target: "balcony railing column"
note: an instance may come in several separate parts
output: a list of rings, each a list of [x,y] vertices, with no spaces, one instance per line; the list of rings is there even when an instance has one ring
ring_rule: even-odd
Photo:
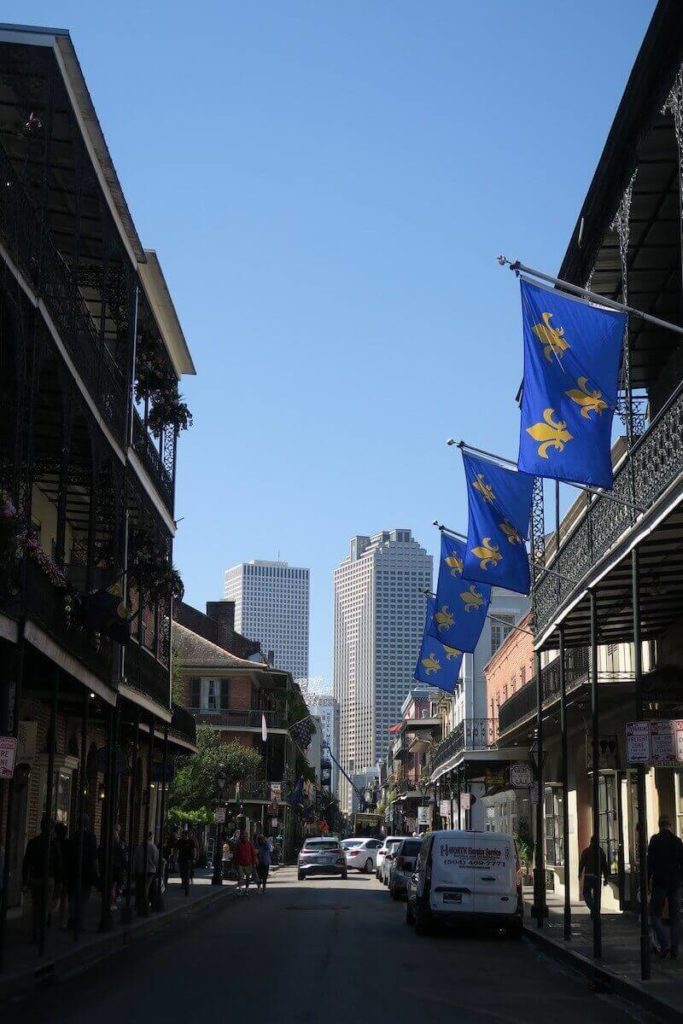
[[[590,660],[592,744],[592,829],[598,849],[595,853],[599,862],[594,866],[597,873],[597,884],[595,888],[593,918],[593,957],[599,960],[602,956],[601,906],[601,878],[599,848],[600,838],[599,789],[600,774],[599,713],[598,666],[598,634],[597,603],[595,591],[589,590],[591,647]]]
[[[637,766],[637,795],[638,801],[637,830],[640,919],[640,946],[641,980],[649,980],[651,975],[648,903],[647,842],[647,819],[646,768],[643,764]],[[639,552],[636,546],[631,553],[632,585],[633,636],[633,659],[635,694],[635,715],[637,722],[644,718],[644,708],[642,682],[642,648],[640,602]]]

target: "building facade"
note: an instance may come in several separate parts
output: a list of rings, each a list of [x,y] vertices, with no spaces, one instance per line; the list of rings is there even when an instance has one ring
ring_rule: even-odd
[[[334,575],[334,693],[340,709],[340,762],[350,777],[375,766],[378,756],[383,756],[389,725],[400,718],[401,705],[412,686],[424,621],[424,590],[432,587],[432,558],[413,537],[409,529],[396,529],[369,536],[355,536],[351,542],[350,553],[336,569]],[[340,781],[340,802],[343,810],[350,811],[352,802],[351,790],[343,775]]]
[[[308,708],[312,715],[320,720],[324,747],[331,753],[330,766],[329,789],[334,796],[338,795],[339,771],[335,762],[339,762],[339,744],[340,740],[339,723],[340,718],[338,701],[331,695],[318,695],[304,694]]]
[[[0,124],[3,200],[0,215],[0,321],[3,341],[0,357],[0,734],[11,755],[0,782],[0,844],[6,856],[7,883],[2,891],[2,916],[22,913],[21,865],[27,840],[39,832],[42,814],[74,833],[88,818],[105,850],[110,847],[113,823],[120,822],[129,847],[151,830],[159,841],[164,813],[163,761],[174,751],[194,749],[194,722],[171,702],[171,609],[182,587],[172,564],[177,440],[191,416],[178,391],[180,377],[195,370],[157,255],[140,242],[68,32],[3,26],[0,30]],[[110,864],[104,859],[101,930],[112,928]]]
[[[255,560],[226,569],[224,576],[224,598],[235,603],[235,628],[241,633],[259,642],[263,653],[267,656],[272,652],[274,666],[288,672],[296,679],[308,676],[309,642],[309,608],[310,574],[308,569],[289,566],[286,562]]]

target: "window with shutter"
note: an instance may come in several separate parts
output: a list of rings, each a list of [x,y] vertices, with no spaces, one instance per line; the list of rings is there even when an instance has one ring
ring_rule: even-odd
[[[194,710],[199,710],[201,703],[201,680],[197,677],[192,677],[190,680],[190,708]]]
[[[229,679],[222,679],[220,682],[220,710],[224,711],[229,709]]]

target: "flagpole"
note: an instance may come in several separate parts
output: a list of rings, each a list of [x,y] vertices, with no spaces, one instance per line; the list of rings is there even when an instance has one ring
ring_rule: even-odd
[[[562,480],[566,484],[583,492],[598,496],[641,513],[645,511],[643,507],[616,496],[609,491],[593,487],[589,485],[583,485],[572,481]],[[446,442],[448,446],[457,446],[461,451],[465,450],[479,454],[496,461],[517,469],[517,464],[512,460],[473,446],[463,440],[457,441],[450,437]],[[548,477],[543,477],[543,479],[555,479]]]
[[[463,534],[453,530],[447,527],[443,524],[438,522],[438,520],[434,520],[432,525],[436,526],[440,532],[444,532],[450,535],[463,540],[467,541],[467,536]]]
[[[486,613],[486,617],[490,620],[501,624],[512,630],[532,636],[535,635],[533,631],[519,626],[513,625],[501,618],[490,613]],[[434,597],[437,595],[425,588],[420,588],[420,593],[428,597]],[[472,652],[462,652],[465,653],[474,653]]]
[[[497,260],[501,266],[508,265],[513,272],[529,274],[537,278],[548,282],[582,298],[588,298],[605,307],[635,315],[644,320],[655,325],[674,332],[683,335],[683,327],[661,319],[630,306],[566,281],[538,271],[523,264],[519,261],[511,261],[503,255],[498,255]]]

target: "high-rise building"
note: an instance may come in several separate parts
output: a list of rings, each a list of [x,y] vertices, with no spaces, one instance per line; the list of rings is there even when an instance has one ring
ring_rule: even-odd
[[[369,536],[356,536],[351,541],[350,553],[336,569],[334,575],[335,607],[334,636],[334,695],[340,706],[340,764],[351,777],[375,766],[377,758],[384,755],[389,725],[400,719],[400,707],[414,680],[414,670],[419,650],[424,618],[424,588],[432,589],[432,559],[407,529],[396,529]],[[349,784],[342,775],[340,782],[340,805],[345,812],[351,811],[352,798]]]
[[[335,697],[330,694],[318,694],[309,690],[308,695],[304,695],[309,709],[312,715],[320,719],[322,727],[323,740],[332,755],[330,788],[332,793],[336,795],[338,791],[339,777],[339,771],[335,762],[339,762],[339,705]]]
[[[290,567],[287,562],[254,560],[247,563],[242,563],[226,570],[224,576],[224,598],[235,602],[235,628],[242,634],[260,642],[262,653],[267,656],[272,652],[274,666],[290,672],[295,678],[307,677],[309,648],[309,569]]]

